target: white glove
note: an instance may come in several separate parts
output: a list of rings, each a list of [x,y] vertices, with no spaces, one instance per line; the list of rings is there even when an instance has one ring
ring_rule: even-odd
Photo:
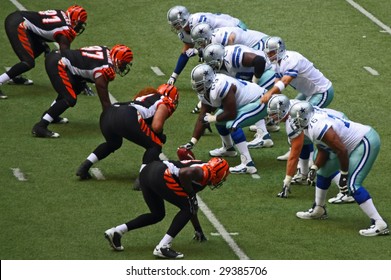
[[[277,194],[277,197],[283,198],[287,198],[288,197],[288,193],[291,193],[290,188],[292,177],[287,175],[286,176],[283,182],[283,187],[281,191]]]
[[[252,82],[256,84],[258,84],[260,79],[261,78],[258,78],[254,75],[252,78]]]
[[[174,85],[176,81],[176,77],[172,76],[170,76],[169,81],[168,79],[167,84],[172,85]]]
[[[203,120],[204,120],[205,123],[211,123],[216,122],[216,120],[217,116],[215,115],[209,114],[211,113],[206,113],[206,115],[205,115]]]
[[[187,56],[188,58],[189,56],[189,58],[194,56],[198,54],[198,50],[195,48],[190,48],[185,52]]]

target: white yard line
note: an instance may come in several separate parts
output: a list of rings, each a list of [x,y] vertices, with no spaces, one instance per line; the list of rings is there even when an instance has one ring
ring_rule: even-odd
[[[345,0],[356,9],[366,16],[373,22],[382,28],[383,30],[391,35],[391,28],[383,23],[370,13],[358,4],[352,0]]]
[[[240,260],[249,260],[249,258],[237,244],[230,235],[224,227],[218,220],[211,210],[209,208],[202,200],[198,195],[197,197],[199,208],[216,229],[218,232],[237,256],[238,256]]]
[[[10,0],[10,2],[14,4],[14,5],[17,9],[22,11],[26,11],[26,8],[16,0]]]
[[[161,71],[159,67],[155,66],[151,66],[152,71],[158,76],[164,76],[165,74]]]
[[[14,176],[20,181],[27,181],[27,179],[24,174],[21,170],[20,168],[11,168],[12,171]]]
[[[375,76],[378,76],[379,75],[378,71],[377,71],[374,69],[368,66],[366,66],[362,67],[369,72],[371,74]]]

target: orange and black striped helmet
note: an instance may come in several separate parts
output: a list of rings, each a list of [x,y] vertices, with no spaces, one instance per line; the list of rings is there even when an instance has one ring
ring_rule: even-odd
[[[209,181],[211,185],[211,189],[217,188],[221,186],[229,174],[229,167],[228,162],[224,159],[216,157],[214,157],[209,160],[206,164],[206,165],[210,171],[211,172]]]
[[[178,103],[179,99],[179,94],[177,89],[174,85],[166,84],[161,84],[157,89],[158,93],[165,96],[169,98],[176,104]]]
[[[67,10],[66,13],[70,21],[71,25],[78,35],[79,35],[85,30],[87,18],[87,14],[86,10],[82,7],[78,5],[72,5],[74,6],[70,6]]]
[[[114,66],[115,72],[121,76],[125,76],[130,70],[131,65],[132,67],[133,54],[132,50],[128,47],[122,44],[118,44],[114,46],[113,46],[111,50],[110,51],[110,55],[112,62]]]

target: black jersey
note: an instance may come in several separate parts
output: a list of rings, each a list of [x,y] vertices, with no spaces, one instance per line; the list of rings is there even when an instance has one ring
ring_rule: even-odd
[[[69,19],[64,11],[60,10],[47,10],[38,12],[32,11],[20,11],[20,13],[24,19],[23,26],[28,30],[41,37],[44,41],[51,42],[55,42],[58,35],[64,35],[71,43],[77,35],[72,27]]]
[[[115,73],[110,56],[110,51],[107,47],[103,46],[92,46],[74,50],[66,50],[61,52],[62,57],[61,61],[72,74],[80,77],[88,81],[93,83],[95,79],[102,75],[106,78],[107,81],[112,81],[115,77]]]

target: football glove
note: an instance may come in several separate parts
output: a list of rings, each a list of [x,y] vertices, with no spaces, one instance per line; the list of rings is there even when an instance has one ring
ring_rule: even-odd
[[[348,177],[348,172],[344,172],[343,171],[339,172],[341,173],[339,182],[338,186],[342,194],[347,195],[349,192],[348,185],[347,187]]]
[[[185,148],[189,150],[191,150],[194,146],[194,145],[190,140],[189,142],[185,144],[180,146],[180,148]]]
[[[281,191],[277,195],[277,197],[283,198],[287,198],[288,197],[288,193],[291,193],[290,189],[290,185],[291,183],[292,177],[287,175],[283,181],[283,187]]]
[[[217,116],[215,115],[209,114],[211,113],[206,113],[206,114],[203,119],[203,122],[204,124],[216,122],[216,120]]]
[[[185,52],[187,57],[189,57],[189,58],[197,55],[198,54],[198,50],[194,48],[188,48],[190,49],[186,50],[186,52]]]
[[[193,240],[195,240],[201,242],[207,241],[207,239],[203,232],[201,231],[195,231],[193,238]]]
[[[174,71],[167,82],[167,84],[172,85],[174,85],[178,76],[178,73],[177,75]]]
[[[190,206],[190,213],[194,214],[193,215],[197,213],[198,209],[198,203],[196,195],[189,197],[188,198]]]
[[[315,181],[318,168],[315,164],[311,166],[308,174],[307,181],[308,185],[315,186],[316,182]]]

